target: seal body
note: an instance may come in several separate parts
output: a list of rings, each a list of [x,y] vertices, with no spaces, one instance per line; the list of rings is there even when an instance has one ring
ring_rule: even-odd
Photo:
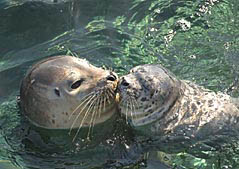
[[[115,95],[114,95],[118,78],[116,74],[112,72],[98,68],[92,65],[85,60],[70,56],[55,56],[41,61],[34,65],[27,73],[22,82],[20,92],[20,101],[23,114],[34,124],[40,127],[51,129],[64,129],[84,127],[104,122],[114,114],[116,106],[114,99]]]
[[[155,143],[159,146],[170,145],[170,142],[175,145],[176,143],[185,144],[188,140],[189,142],[211,140],[218,138],[225,139],[231,136],[239,137],[239,110],[237,105],[234,101],[239,99],[230,98],[230,96],[219,92],[217,93],[206,89],[191,82],[180,80],[176,78],[173,74],[160,65],[142,65],[132,69],[129,74],[121,77],[118,87],[118,91],[120,98],[119,107],[121,112],[135,129],[148,138],[156,139]]]

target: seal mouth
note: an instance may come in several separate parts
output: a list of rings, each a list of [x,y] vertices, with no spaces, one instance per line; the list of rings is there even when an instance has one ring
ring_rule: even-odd
[[[128,101],[120,102],[121,109],[121,113],[122,113],[126,116],[132,119],[136,119],[145,117],[149,114],[147,112],[141,111],[140,107],[137,104],[130,100],[126,100]]]
[[[128,90],[120,89],[118,88],[117,90],[115,99],[117,104],[119,105],[121,113],[122,115],[123,113],[126,118],[127,121],[129,119],[127,118],[134,120],[132,119],[137,119],[143,117],[145,117],[146,113],[140,110],[141,107],[138,103],[137,99],[136,101],[135,95],[130,95],[133,94],[127,91]]]
[[[123,76],[118,83],[117,89],[116,92],[116,101],[119,106],[120,113],[124,115],[126,119],[127,123],[129,121],[133,123],[133,124],[139,120],[147,118],[150,113],[149,111],[145,111],[145,107],[147,107],[147,106],[143,100],[145,97],[145,100],[147,96],[143,97],[144,98],[140,97],[142,94],[144,90],[142,90],[142,85],[139,85],[137,86],[129,81],[130,77],[124,76]]]
[[[116,84],[115,93],[115,100],[117,104],[120,104],[122,102],[123,98],[122,93],[124,92],[121,90],[125,90],[121,88],[122,80],[118,80]]]
[[[78,135],[79,131],[82,127],[89,127],[89,131],[97,124],[102,123],[106,121],[110,118],[111,118],[114,112],[113,110],[116,108],[115,95],[115,89],[111,88],[115,85],[108,85],[106,86],[101,88],[97,90],[95,90],[86,95],[80,102],[76,107],[71,114],[72,115],[68,119],[72,121],[72,123],[69,134],[73,130],[71,129],[78,128],[77,132],[75,136],[75,137]]]
[[[86,95],[82,98],[77,106],[73,111],[72,114],[76,113],[80,114],[76,117],[80,119],[83,118],[82,121],[86,121],[87,117],[84,116],[90,116],[90,114],[92,114],[92,118],[94,118],[91,125],[97,124],[103,122],[112,116],[112,111],[115,106],[116,108],[116,100],[115,102],[118,80],[118,76],[113,72],[109,72],[109,75],[108,75],[100,80],[99,81],[96,86],[92,87]],[[84,126],[83,124],[87,124],[86,122],[82,122],[79,127]],[[75,122],[74,122],[70,128],[74,128]],[[81,113],[86,115],[79,115],[82,114]]]

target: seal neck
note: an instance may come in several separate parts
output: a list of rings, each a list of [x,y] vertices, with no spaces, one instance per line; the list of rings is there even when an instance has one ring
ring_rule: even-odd
[[[164,112],[163,113],[162,117],[161,117],[151,125],[151,130],[153,133],[157,133],[157,135],[162,135],[166,134],[171,131],[176,124],[180,122],[180,119],[184,116],[184,112],[182,112],[180,111],[181,107],[180,105],[185,96],[186,86],[183,82],[179,81],[179,82],[176,86],[173,92],[171,104],[169,105],[167,110]]]

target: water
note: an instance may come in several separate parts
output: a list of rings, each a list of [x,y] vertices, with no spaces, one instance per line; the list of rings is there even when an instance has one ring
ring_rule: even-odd
[[[55,55],[64,54],[72,55],[88,59],[93,65],[112,68],[121,75],[136,65],[148,63],[160,63],[176,74],[179,78],[190,80],[215,91],[223,91],[233,96],[238,96],[239,53],[238,49],[239,43],[239,6],[237,0],[133,0],[110,1],[82,0],[47,0],[35,1],[23,0],[19,1],[13,0],[1,0],[0,5],[0,142],[0,169],[23,168],[65,168],[69,169],[78,168],[103,168],[105,160],[111,158],[105,154],[110,145],[91,144],[85,153],[78,144],[73,144],[65,131],[49,132],[36,129],[21,118],[15,97],[19,94],[20,82],[29,67],[34,63],[43,58]],[[239,157],[237,141],[235,143],[225,146],[214,152],[206,152],[207,158],[197,157],[184,153],[170,154],[159,152],[145,154],[143,159],[148,159],[148,168],[168,168],[160,162],[180,168],[239,168]],[[128,157],[124,157],[124,162],[129,160],[129,168],[146,168],[145,162],[131,161]],[[116,147],[116,152],[124,149],[120,147]],[[82,144],[87,147],[88,143],[84,140]]]

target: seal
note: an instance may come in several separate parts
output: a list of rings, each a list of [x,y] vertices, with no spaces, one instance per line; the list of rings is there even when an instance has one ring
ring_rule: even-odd
[[[95,67],[85,60],[70,56],[55,56],[43,60],[35,64],[27,73],[22,82],[20,90],[20,103],[23,114],[27,117],[27,119],[38,127],[50,129],[71,129],[92,126],[104,122],[112,117],[116,110],[115,95],[115,91],[117,86],[118,76],[113,72]]]
[[[154,142],[157,146],[161,148],[166,145],[170,146],[179,143],[182,145],[189,141],[189,143],[206,140],[211,141],[219,138],[223,140],[231,137],[229,136],[239,136],[239,113],[238,104],[234,101],[238,101],[238,99],[233,98],[226,94],[219,92],[214,92],[197,85],[191,82],[177,79],[170,71],[158,64],[154,65],[145,65],[137,66],[130,70],[130,73],[120,78],[117,91],[119,96],[119,108],[122,115],[124,115],[131,126],[142,135],[157,141]]]

